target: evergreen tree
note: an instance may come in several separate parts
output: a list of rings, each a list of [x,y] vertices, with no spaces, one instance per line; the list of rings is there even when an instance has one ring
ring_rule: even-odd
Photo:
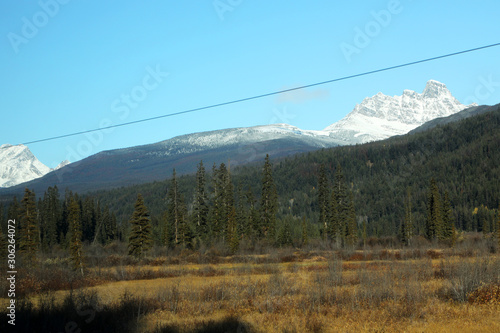
[[[318,183],[318,194],[319,216],[319,222],[323,229],[324,239],[326,240],[329,233],[329,221],[330,211],[331,201],[330,203],[331,198],[327,176],[326,176],[324,164],[321,164],[319,172]]]
[[[330,200],[329,219],[328,226],[328,235],[330,239],[336,241],[339,245],[341,241],[341,236],[340,219],[338,211],[338,204],[336,195],[334,190],[331,191]]]
[[[248,212],[245,207],[245,200],[241,183],[237,187],[237,199],[235,207],[236,211],[236,221],[238,228],[238,233],[240,236],[240,238],[249,236],[251,232],[250,228]]]
[[[289,219],[285,217],[282,222],[281,228],[280,229],[278,233],[277,242],[278,246],[282,247],[287,246],[291,246],[292,244],[292,239],[291,228]]]
[[[25,190],[25,194],[21,202],[21,228],[20,251],[22,254],[28,265],[34,264],[35,262],[39,244],[40,236],[37,221],[37,215],[38,213],[36,209],[35,198],[35,193],[26,188]]]
[[[410,245],[414,230],[413,218],[412,214],[411,199],[411,192],[409,187],[407,190],[407,194],[405,198],[405,216],[403,221],[401,224],[399,234],[400,241],[405,245]]]
[[[301,243],[302,241],[302,246],[304,246],[308,245],[309,241],[308,228],[305,216],[303,216],[301,226],[302,236]]]
[[[193,219],[196,229],[196,233],[197,237],[201,238],[206,240],[208,236],[208,215],[209,211],[208,200],[206,192],[206,178],[205,169],[201,160],[196,174],[196,186],[194,202],[193,207]]]
[[[248,234],[251,239],[254,239],[254,235],[257,238],[263,238],[263,231],[260,227],[260,217],[259,212],[256,206],[256,200],[250,188],[249,187],[246,194],[247,204],[249,208],[248,215]]]
[[[335,200],[335,204],[332,204],[332,211],[336,208],[336,214],[332,212],[332,219],[337,221],[332,221],[334,233],[336,234],[336,240],[338,245],[346,242],[346,237],[348,233],[348,222],[350,218],[351,213],[350,201],[341,166],[338,163],[335,175],[334,195],[332,196]]]
[[[170,187],[167,193],[167,213],[168,221],[167,223],[171,226],[167,229],[170,229],[172,233],[170,237],[172,237],[171,241],[176,245],[180,243],[180,236],[179,238],[180,231],[180,227],[183,222],[184,216],[182,209],[182,203],[177,181],[176,176],[176,170],[174,169]]]
[[[224,219],[224,226],[225,234],[223,238],[226,242],[230,242],[232,240],[228,234],[228,222],[234,208],[234,192],[230,172],[222,162],[219,172],[222,176],[222,186],[221,190],[223,194],[223,210],[225,218]]]
[[[149,213],[144,203],[142,195],[138,193],[136,204],[135,202],[134,211],[130,220],[131,226],[128,249],[129,249],[129,255],[140,257],[147,253],[147,251],[153,246],[151,223]]]
[[[224,232],[226,223],[227,212],[225,210],[224,199],[225,201],[224,182],[224,173],[225,167],[222,163],[220,170],[219,168],[218,170],[214,163],[212,170],[212,185],[213,189],[212,198],[212,203],[210,211],[210,219],[209,217],[212,240],[215,241],[220,239],[224,236]]]
[[[349,203],[349,209],[347,217],[346,228],[346,243],[351,246],[355,245],[358,239],[358,232],[357,227],[356,214],[354,205],[354,201],[352,193],[350,194]]]
[[[443,228],[442,226],[441,239],[444,240],[448,240],[453,247],[455,243],[455,224],[450,202],[447,190],[444,195],[443,201],[442,222]]]
[[[427,217],[425,229],[425,234],[427,239],[432,240],[442,238],[442,226],[443,224],[441,212],[441,203],[438,188],[436,182],[433,177],[431,180],[428,196],[427,207]]]
[[[262,189],[260,211],[261,209],[261,226],[262,232],[271,242],[275,242],[276,232],[276,223],[277,201],[277,194],[276,187],[273,180],[272,175],[272,167],[270,161],[268,153],[266,156],[264,165],[262,173]]]
[[[230,212],[228,218],[228,230],[227,235],[229,244],[229,248],[231,253],[232,254],[236,253],[239,247],[239,236],[236,218],[236,212],[234,207],[233,207]]]
[[[83,256],[82,235],[81,216],[80,209],[79,205],[74,198],[71,198],[68,209],[69,211],[68,215],[70,242],[69,246],[70,254],[70,258],[74,270],[79,270],[83,277],[84,274],[83,267]]]
[[[180,192],[179,197],[178,209],[179,207],[178,216],[178,240],[177,244],[181,245],[182,247],[193,248],[193,240],[194,236],[190,226],[188,222],[187,213],[187,209],[185,203],[184,197]]]
[[[42,242],[42,248],[47,250],[53,247],[57,242],[57,232],[58,224],[60,224],[62,217],[62,210],[57,186],[49,187],[47,191],[44,194],[43,200],[39,206],[39,209],[41,217],[40,225]]]

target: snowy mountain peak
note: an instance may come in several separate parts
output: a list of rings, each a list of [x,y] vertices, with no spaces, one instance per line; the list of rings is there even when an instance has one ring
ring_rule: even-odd
[[[426,85],[426,86],[423,91],[422,95],[426,98],[437,98],[446,96],[448,97],[452,96],[451,93],[446,86],[446,85],[440,82],[433,80],[429,80]]]
[[[26,146],[20,145],[4,144],[0,146],[0,187],[8,187],[29,181],[33,179],[41,177],[51,171],[51,169],[40,162]]]
[[[401,96],[387,96],[380,92],[373,96],[365,99],[359,104],[355,106],[354,110],[341,120],[325,128],[331,135],[338,138],[345,144],[352,144],[380,140],[396,135],[404,134],[428,121],[440,117],[444,117],[458,112],[468,107],[455,99],[444,83],[433,80],[429,80],[421,94],[411,90],[404,90]]]

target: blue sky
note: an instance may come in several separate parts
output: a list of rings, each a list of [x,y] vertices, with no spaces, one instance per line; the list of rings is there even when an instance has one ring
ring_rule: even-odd
[[[0,142],[14,144],[157,116],[331,79],[500,42],[499,1],[325,1],[190,0],[180,1],[110,1],[42,0],[38,1],[0,1],[0,107],[2,114]],[[257,100],[100,132],[33,144],[28,147],[42,162],[52,167],[66,158],[73,162],[100,151],[156,142],[182,134],[226,128],[286,122],[304,129],[322,129],[343,117],[366,97],[382,92],[388,95],[400,95],[405,88],[421,92],[427,80],[434,79],[445,83],[459,101],[495,104],[500,102],[500,46],[405,68],[315,87],[290,95],[269,97]]]

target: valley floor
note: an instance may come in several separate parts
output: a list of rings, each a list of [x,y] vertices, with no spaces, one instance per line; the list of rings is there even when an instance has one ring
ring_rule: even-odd
[[[330,251],[311,253],[289,251],[271,259],[267,256],[244,256],[219,258],[218,263],[162,263],[161,258],[147,264],[110,266],[89,268],[88,286],[72,290],[50,290],[27,295],[27,301],[19,301],[18,322],[22,327],[23,320],[40,321],[35,328],[45,327],[62,331],[71,322],[84,331],[95,330],[133,332],[500,332],[500,255],[485,253],[460,253],[437,250],[420,251],[404,250],[355,251],[347,254]],[[2,299],[2,309],[5,309],[6,299]]]

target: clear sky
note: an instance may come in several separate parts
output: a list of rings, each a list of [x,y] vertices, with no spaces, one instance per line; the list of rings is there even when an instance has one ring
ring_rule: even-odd
[[[100,1],[43,0],[39,1],[0,1],[0,102],[1,118],[0,143],[18,144],[44,138],[147,118],[313,83],[500,42],[499,1],[444,1],[404,0],[381,1],[203,0]],[[432,79],[445,83],[459,101],[464,103],[495,104],[500,102],[500,46],[476,52],[396,70],[329,84],[282,96],[277,96],[99,132],[28,145],[32,152],[45,164],[53,167],[66,158],[72,162],[100,151],[157,142],[182,134],[226,128],[285,122],[306,129],[322,129],[342,118],[366,97],[382,92],[388,95],[400,95],[405,88],[422,92],[427,80]]]

